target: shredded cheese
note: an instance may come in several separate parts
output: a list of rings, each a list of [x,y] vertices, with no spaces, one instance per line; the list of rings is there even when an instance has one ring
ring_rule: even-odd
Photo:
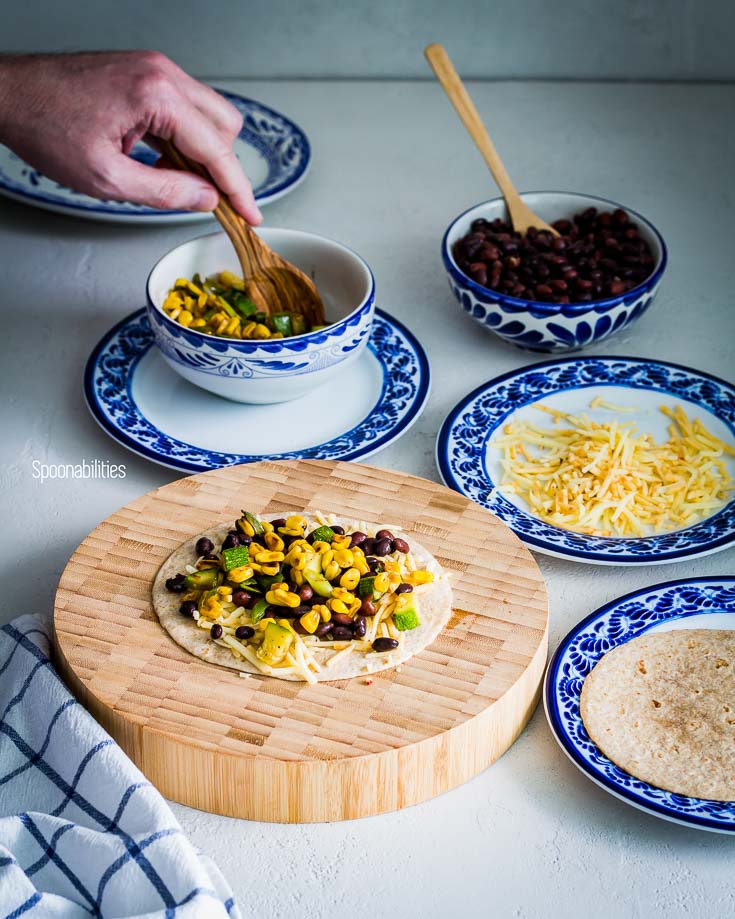
[[[712,434],[699,419],[689,420],[680,405],[673,409],[664,406],[660,409],[672,421],[666,443],[655,443],[651,435],[637,433],[634,422],[593,422],[584,414],[576,416],[542,406],[536,406],[568,426],[549,429],[519,419],[508,424],[494,445],[502,451],[503,478],[500,490],[520,496],[537,516],[553,525],[591,535],[610,536],[641,536],[689,526],[723,506],[734,486],[724,459],[735,455],[735,449]],[[595,399],[592,407],[608,407],[599,399]]]

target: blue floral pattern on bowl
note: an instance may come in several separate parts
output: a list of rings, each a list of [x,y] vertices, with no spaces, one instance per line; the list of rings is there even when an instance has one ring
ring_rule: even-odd
[[[657,242],[661,255],[655,270],[647,280],[624,295],[586,303],[556,304],[531,301],[515,298],[482,286],[461,271],[452,257],[450,237],[470,212],[478,210],[476,205],[454,220],[445,233],[442,242],[442,257],[451,291],[464,312],[481,325],[507,342],[523,349],[538,352],[562,352],[581,349],[594,342],[598,342],[626,328],[649,308],[658,290],[667,262],[667,251],[663,239],[654,226],[634,210],[626,208],[627,212],[646,225]],[[577,197],[584,198],[584,206],[598,204],[615,209],[621,205],[598,196],[577,196],[571,193],[531,192],[527,195],[561,195],[573,201]],[[494,199],[484,204],[493,205],[501,199]]]
[[[173,438],[151,423],[142,413],[132,395],[132,377],[140,360],[154,345],[154,338],[144,307],[124,319],[105,335],[90,356],[85,370],[84,389],[87,404],[98,423],[116,440],[135,452],[158,463],[189,472],[197,472],[229,465],[263,460],[306,459],[353,460],[371,455],[401,436],[418,417],[428,397],[430,378],[429,364],[422,346],[408,329],[380,309],[375,311],[368,347],[381,364],[383,375],[382,391],[375,405],[359,424],[340,436],[306,449],[267,455],[228,453],[209,450]]]
[[[240,140],[260,154],[267,164],[267,175],[254,189],[257,202],[262,205],[279,198],[303,179],[309,167],[311,152],[308,140],[302,130],[287,117],[254,100],[222,90],[217,90],[243,114],[243,126],[240,133]],[[107,215],[131,219],[170,220],[173,215],[182,215],[194,219],[207,219],[210,215],[168,210],[164,211],[130,202],[102,201],[75,191],[47,178],[37,170],[26,164],[10,151],[0,147],[0,190],[40,205],[48,205],[80,213]],[[138,143],[132,154],[135,159],[150,165],[159,156],[144,143]]]
[[[166,316],[148,300],[148,318],[156,343],[163,353],[174,362],[207,374],[245,379],[267,379],[286,372],[293,376],[312,373],[337,364],[354,354],[363,344],[369,334],[374,307],[374,286],[368,297],[359,309],[344,319],[322,330],[292,338],[278,339],[266,342],[206,337],[207,351],[201,348],[202,334],[188,329]]]
[[[580,696],[584,680],[605,653],[660,624],[707,613],[731,614],[735,629],[735,577],[712,577],[671,581],[637,591],[605,605],[582,621],[564,638],[549,664],[545,681],[544,700],[548,719],[554,735],[566,753],[583,772],[607,790],[640,808],[662,817],[699,828],[735,834],[735,802],[716,801],[683,796],[653,786],[634,777],[617,766],[601,752],[587,734],[580,713]]]
[[[661,563],[695,557],[735,544],[735,498],[714,515],[689,528],[663,534],[633,538],[592,536],[572,532],[546,523],[498,493],[486,465],[486,447],[491,436],[513,412],[553,393],[573,389],[584,389],[596,385],[615,385],[633,389],[652,390],[677,397],[709,411],[735,432],[735,387],[711,375],[674,364],[637,358],[590,357],[559,359],[540,363],[503,375],[481,386],[460,401],[444,421],[437,440],[437,465],[445,483],[495,513],[529,546],[543,552],[576,560],[606,564],[628,565]]]

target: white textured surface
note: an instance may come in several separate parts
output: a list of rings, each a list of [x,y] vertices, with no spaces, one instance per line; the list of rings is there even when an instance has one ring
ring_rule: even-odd
[[[735,901],[730,880],[734,841],[669,825],[626,807],[591,784],[563,757],[539,711],[517,745],[493,768],[448,795],[404,812],[352,823],[307,827],[262,825],[224,819],[176,806],[176,812],[195,843],[215,857],[233,886],[247,916],[331,917],[415,916],[586,917],[591,910],[612,917],[732,916]],[[0,442],[2,513],[2,619],[24,611],[50,612],[57,579],[70,553],[93,526],[120,505],[176,476],[118,448],[91,421],[81,399],[81,373],[90,348],[113,323],[140,304],[150,264],[171,246],[199,231],[122,229],[63,218],[0,201],[3,429]],[[356,248],[375,269],[379,304],[409,325],[426,346],[434,373],[433,394],[422,418],[403,440],[375,458],[373,462],[434,478],[434,437],[443,416],[461,396],[491,376],[539,359],[501,344],[460,313],[450,296],[439,257],[439,239],[453,215],[496,192],[438,87],[431,84],[295,84],[282,82],[238,84],[244,91],[295,116],[314,140],[313,173],[296,193],[267,209],[267,222],[324,232]],[[600,353],[656,356],[734,378],[735,309],[732,293],[732,160],[735,95],[732,87],[517,84],[473,85],[473,93],[519,186],[576,189],[614,198],[649,215],[668,241],[671,261],[655,306],[629,331],[597,349]],[[539,558],[551,595],[552,645],[583,615],[616,595],[665,579],[697,573],[731,574],[735,553],[729,551],[688,564],[622,571]],[[32,461],[74,463],[86,458],[126,464],[125,481],[34,482]]]

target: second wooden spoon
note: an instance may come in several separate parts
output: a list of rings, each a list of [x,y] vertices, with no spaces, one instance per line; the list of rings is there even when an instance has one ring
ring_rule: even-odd
[[[442,44],[433,43],[426,47],[424,53],[430,65],[488,166],[504,197],[514,230],[524,236],[530,227],[551,232],[555,236],[559,235],[557,231],[534,213],[523,201],[508,174],[469,95]]]
[[[262,311],[268,315],[283,311],[302,315],[310,326],[325,324],[324,305],[315,284],[306,274],[268,247],[236,211],[225,194],[219,189],[220,201],[214,213],[233,244],[241,266],[246,296]],[[188,158],[168,141],[161,141],[160,146],[162,151],[174,167],[200,175],[216,186],[206,169]]]

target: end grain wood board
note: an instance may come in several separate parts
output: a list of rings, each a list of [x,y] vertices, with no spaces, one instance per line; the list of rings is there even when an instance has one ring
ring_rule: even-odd
[[[512,532],[493,515],[452,490],[414,476],[359,464],[288,460],[229,467],[181,479],[133,501],[100,524],[77,549],[63,573],[56,598],[55,629],[58,664],[71,689],[164,795],[183,804],[224,815],[278,822],[332,821],[375,814],[411,805],[452,788],[486,768],[514,742],[536,706],[547,653],[548,614],[545,584],[532,556]],[[247,678],[197,659],[177,645],[160,626],[151,603],[151,586],[160,565],[180,543],[218,523],[234,521],[243,507],[270,517],[285,511],[318,511],[399,526],[416,536],[451,574],[454,606],[451,621],[432,645],[396,669],[354,679],[309,685],[253,675]]]

